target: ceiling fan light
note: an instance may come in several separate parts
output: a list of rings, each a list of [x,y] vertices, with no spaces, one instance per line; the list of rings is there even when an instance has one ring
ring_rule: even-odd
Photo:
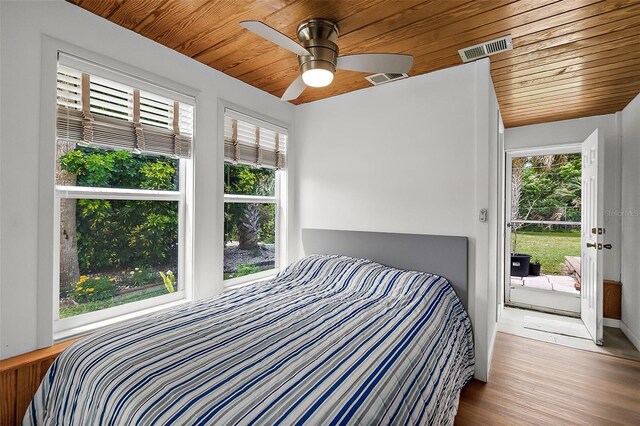
[[[324,87],[329,85],[332,81],[334,76],[332,72],[328,70],[320,68],[316,68],[312,69],[309,69],[303,72],[302,77],[303,80],[306,85],[312,87]]]

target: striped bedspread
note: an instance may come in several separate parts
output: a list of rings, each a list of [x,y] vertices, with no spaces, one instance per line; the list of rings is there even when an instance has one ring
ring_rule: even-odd
[[[309,256],[289,266],[274,279],[120,325],[84,338],[64,351],[52,365],[26,413],[23,424],[80,425],[125,425],[330,424],[451,424],[456,413],[460,389],[473,376],[474,355],[470,320],[448,281],[438,276],[389,268],[370,261],[339,256]]]

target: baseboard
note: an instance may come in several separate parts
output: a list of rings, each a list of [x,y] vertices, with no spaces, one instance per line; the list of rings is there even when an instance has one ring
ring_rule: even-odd
[[[603,325],[607,327],[620,328],[620,323],[621,321],[617,319],[605,318],[603,318]]]
[[[620,328],[621,330],[626,336],[633,345],[640,351],[640,340],[628,327],[623,321],[620,321]]]

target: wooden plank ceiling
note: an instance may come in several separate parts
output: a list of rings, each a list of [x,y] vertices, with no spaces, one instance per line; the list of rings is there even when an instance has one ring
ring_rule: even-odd
[[[491,56],[491,71],[505,125],[509,127],[610,113],[623,109],[640,91],[640,0],[360,0],[265,0],[261,1],[199,0],[70,0],[83,8],[278,97],[299,74],[295,55],[264,40],[239,26],[239,22],[248,19],[260,20],[295,39],[296,26],[303,20],[320,17],[337,21],[341,32],[338,42],[341,54],[375,52],[414,54],[414,65],[410,75],[418,75],[461,64],[459,49],[508,34],[513,36],[513,50]],[[295,104],[312,101],[371,86],[361,73],[338,70],[331,86],[323,88],[307,88]]]

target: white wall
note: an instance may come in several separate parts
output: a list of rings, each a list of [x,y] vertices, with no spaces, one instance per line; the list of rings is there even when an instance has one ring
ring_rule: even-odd
[[[297,188],[294,196],[299,227],[293,230],[298,246],[290,248],[301,256],[300,228],[319,228],[465,236],[469,238],[470,303],[469,312],[474,322],[477,364],[476,376],[486,380],[489,358],[489,343],[493,340],[494,326],[487,327],[487,319],[490,315],[495,324],[495,310],[486,304],[495,302],[495,280],[490,285],[489,250],[489,223],[478,223],[477,218],[479,208],[490,208],[489,190],[491,175],[489,145],[496,142],[497,128],[491,124],[492,116],[497,125],[488,60],[484,60],[299,106],[295,111]],[[490,210],[490,219],[495,221],[495,211]]]
[[[198,299],[222,291],[222,167],[222,152],[218,127],[219,99],[226,100],[286,123],[293,123],[293,106],[160,45],[65,2],[3,2],[0,15],[1,107],[0,184],[1,203],[0,214],[0,336],[1,340],[0,359],[45,346],[51,342],[52,261],[53,249],[53,164],[46,154],[54,142],[54,126],[43,126],[41,131],[39,123],[54,123],[55,105],[55,84],[55,53],[42,48],[50,45],[52,37],[192,88],[199,92],[196,102],[195,183],[194,225],[197,229],[194,243],[195,295]]]
[[[640,96],[637,96],[622,112],[622,203],[620,212],[622,225],[622,236],[621,240],[622,250],[621,270],[622,278],[622,293],[623,297],[621,329],[640,351],[640,192]]]
[[[621,169],[620,114],[605,115],[511,128],[505,129],[505,150],[514,150],[568,144],[582,143],[597,127],[603,134],[605,143],[605,177],[604,210],[612,213],[620,210],[621,202]],[[612,249],[604,252],[604,278],[620,282],[620,258],[621,254],[620,233],[620,217],[613,215],[605,215],[604,224],[606,230],[605,241],[612,244]]]
[[[2,44],[0,41],[0,166],[2,163],[2,156],[1,141],[4,140],[3,134],[2,115],[2,104],[1,100],[3,99],[2,93],[2,76],[3,72],[2,61]],[[2,30],[3,2],[0,1],[0,36],[1,38]],[[3,343],[3,337],[2,332],[0,327],[0,359],[2,359],[1,355],[2,351]],[[1,260],[2,256],[2,247],[0,243],[0,277],[2,276],[2,264]],[[2,197],[0,194],[0,224],[2,223]],[[2,292],[0,289],[0,309],[2,305]],[[2,241],[2,228],[0,225],[0,242]],[[2,186],[1,173],[0,174],[0,190]],[[1,314],[0,316],[0,325],[1,327]]]

